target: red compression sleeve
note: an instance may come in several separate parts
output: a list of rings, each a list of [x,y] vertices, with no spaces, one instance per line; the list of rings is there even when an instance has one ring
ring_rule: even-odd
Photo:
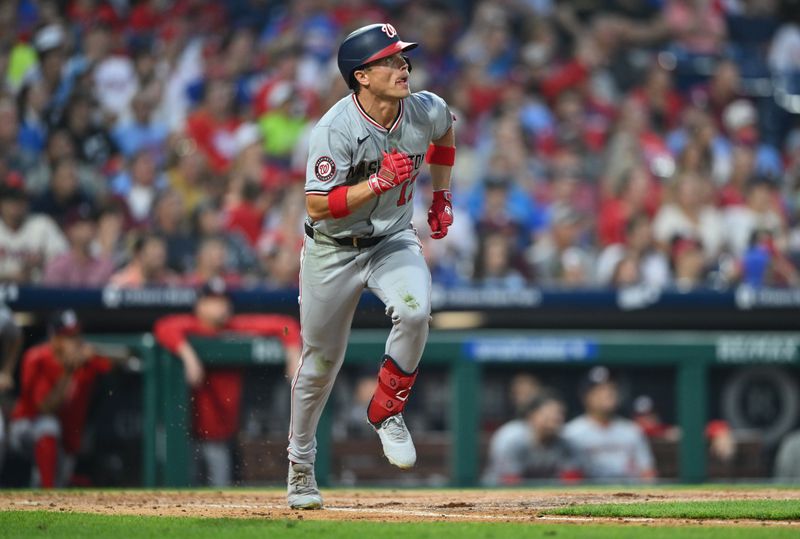
[[[338,186],[331,190],[327,197],[328,201],[328,206],[332,217],[336,219],[342,218],[348,216],[350,212],[347,206],[347,193],[350,187],[346,186]]]
[[[455,156],[455,147],[435,145],[431,143],[426,154],[426,162],[433,165],[450,166],[454,166]]]
[[[51,435],[45,435],[38,439],[34,445],[34,459],[39,470],[41,486],[44,488],[54,488],[55,484],[58,465],[58,443],[56,438]]]

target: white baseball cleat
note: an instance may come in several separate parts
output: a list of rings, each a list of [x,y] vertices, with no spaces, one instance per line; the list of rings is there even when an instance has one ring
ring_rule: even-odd
[[[322,509],[322,498],[316,483],[313,464],[290,463],[289,468],[287,484],[287,501],[290,508],[295,509]]]
[[[416,451],[410,434],[405,424],[402,414],[396,414],[386,419],[375,429],[382,443],[384,453],[390,463],[402,469],[412,468],[416,461]]]

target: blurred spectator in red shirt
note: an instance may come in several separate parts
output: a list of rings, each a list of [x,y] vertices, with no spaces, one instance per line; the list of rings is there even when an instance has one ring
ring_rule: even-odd
[[[241,122],[234,110],[234,89],[232,84],[228,79],[217,76],[206,78],[203,94],[202,105],[188,116],[186,127],[186,134],[195,140],[199,148],[207,157],[212,170],[218,173],[227,172],[235,153],[235,133]]]
[[[9,431],[12,449],[34,461],[39,486],[46,488],[68,485],[79,449],[96,378],[113,368],[109,359],[98,354],[92,345],[84,341],[76,314],[70,310],[55,314],[49,325],[50,336],[47,342],[30,348],[23,356],[21,367],[20,394],[12,413]]]
[[[224,212],[225,229],[230,232],[241,235],[255,249],[263,230],[266,213],[275,201],[275,194],[265,190],[258,185],[250,182],[243,182],[231,187],[237,190],[229,194],[226,208]]]
[[[199,291],[193,314],[172,315],[161,318],[156,323],[154,331],[157,342],[182,361],[187,382],[193,390],[192,430],[195,438],[199,441],[208,477],[208,483],[214,486],[230,485],[232,473],[229,444],[239,429],[242,386],[242,370],[237,368],[212,368],[206,371],[199,356],[188,340],[191,336],[214,337],[231,333],[275,337],[281,340],[286,352],[286,376],[292,378],[299,362],[300,352],[300,328],[296,320],[290,316],[262,314],[234,314],[225,283],[220,279],[214,279],[204,284]]]
[[[605,199],[601,204],[597,227],[598,239],[601,247],[617,243],[625,243],[625,230],[628,222],[634,215],[648,211],[649,201],[652,194],[650,174],[643,166],[634,166],[622,175],[614,197]]]

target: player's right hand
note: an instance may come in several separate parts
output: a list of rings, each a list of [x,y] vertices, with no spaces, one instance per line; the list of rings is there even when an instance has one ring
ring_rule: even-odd
[[[368,185],[372,192],[379,195],[401,184],[410,178],[413,171],[413,163],[406,153],[400,152],[395,148],[391,153],[383,152],[383,158],[380,168],[377,173],[370,176],[368,180]]]

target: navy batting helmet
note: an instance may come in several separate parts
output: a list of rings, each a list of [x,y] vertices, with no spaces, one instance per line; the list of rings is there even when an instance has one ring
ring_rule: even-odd
[[[354,71],[368,63],[404,51],[410,50],[418,46],[418,43],[410,42],[404,42],[400,40],[394,27],[390,23],[374,24],[362,27],[349,34],[339,47],[337,60],[339,69],[343,77],[351,89],[356,89],[357,87],[352,76]]]

